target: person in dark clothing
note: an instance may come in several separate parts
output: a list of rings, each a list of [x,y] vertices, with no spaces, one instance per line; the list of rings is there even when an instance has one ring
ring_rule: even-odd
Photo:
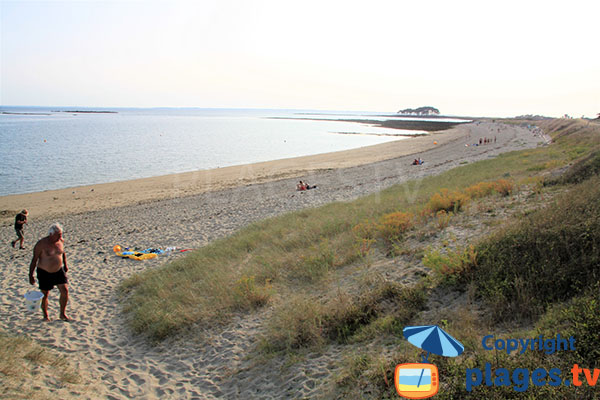
[[[15,216],[15,223],[14,227],[18,238],[11,242],[11,246],[14,247],[18,241],[20,244],[20,249],[24,249],[24,226],[27,222],[28,211],[25,209]]]

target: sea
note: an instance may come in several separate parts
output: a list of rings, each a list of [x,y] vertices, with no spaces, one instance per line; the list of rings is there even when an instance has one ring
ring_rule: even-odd
[[[35,192],[217,168],[352,149],[407,138],[407,134],[426,134],[426,132],[383,128],[367,123],[342,121],[346,119],[372,121],[398,117],[393,114],[370,112],[357,112],[301,110],[237,109],[160,108],[13,107],[0,106],[0,196]]]

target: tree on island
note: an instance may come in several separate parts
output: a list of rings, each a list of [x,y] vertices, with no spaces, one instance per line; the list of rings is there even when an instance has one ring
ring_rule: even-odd
[[[552,117],[543,116],[541,115],[536,115],[528,114],[526,115],[522,115],[514,117],[515,119],[526,120],[545,120],[552,119]]]
[[[436,108],[428,106],[423,106],[425,107],[420,107],[415,109],[409,108],[398,111],[398,114],[419,115],[439,115],[440,111]]]

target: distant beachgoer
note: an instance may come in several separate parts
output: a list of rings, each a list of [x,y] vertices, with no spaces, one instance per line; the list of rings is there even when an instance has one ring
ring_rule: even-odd
[[[42,292],[44,296],[41,303],[41,308],[43,313],[44,319],[49,321],[48,310],[48,294],[56,285],[60,292],[60,319],[67,321],[71,320],[65,313],[69,297],[68,290],[68,281],[67,276],[68,268],[64,249],[63,230],[59,223],[54,223],[50,228],[47,236],[39,240],[34,247],[32,260],[30,264],[29,275],[29,280],[31,285],[35,285],[34,271],[37,267],[37,276],[39,288]]]
[[[19,249],[24,249],[24,226],[27,222],[28,211],[25,209],[20,212],[20,213],[16,215],[14,228],[18,238],[11,242],[11,246],[14,248],[16,243],[19,241],[20,245]]]
[[[299,183],[297,185],[296,190],[298,191],[302,191],[307,190],[306,184],[301,181],[299,181]]]
[[[480,137],[479,139],[479,145],[483,144],[482,143],[482,139]]]
[[[306,190],[314,189],[318,187],[316,185],[312,185],[312,186],[306,182],[305,181],[305,186]]]

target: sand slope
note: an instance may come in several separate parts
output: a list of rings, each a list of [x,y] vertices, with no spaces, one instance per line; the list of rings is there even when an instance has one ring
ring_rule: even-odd
[[[153,260],[140,262],[114,257],[111,249],[116,244],[141,248],[174,246],[197,248],[255,221],[289,211],[359,197],[404,181],[442,172],[463,163],[491,157],[503,152],[534,147],[544,140],[525,128],[487,123],[468,124],[432,137],[405,140],[353,151],[188,174],[176,175],[132,182],[0,198],[0,210],[30,209],[30,222],[26,228],[26,251],[9,248],[14,232],[12,226],[14,215],[4,219],[0,240],[6,248],[0,255],[0,312],[3,330],[15,334],[24,334],[68,356],[81,373],[85,383],[58,389],[43,381],[37,383],[41,390],[52,391],[59,398],[160,399],[261,398],[312,397],[321,392],[334,371],[332,366],[340,352],[334,346],[322,354],[309,355],[303,363],[286,369],[275,359],[268,368],[256,368],[245,356],[254,344],[255,333],[260,332],[268,307],[253,315],[236,317],[225,329],[215,330],[205,327],[184,340],[172,339],[154,348],[128,331],[114,290],[123,279],[138,271],[159,266],[184,254],[163,255]],[[58,291],[52,291],[50,302],[51,323],[42,321],[41,312],[27,313],[22,294],[31,289],[27,277],[33,242],[42,237],[55,219],[64,225],[68,260],[71,298],[68,311],[76,321],[68,324],[58,320]],[[298,178],[318,185],[319,189],[301,193],[294,190]],[[480,137],[495,137],[498,142],[482,146],[464,146],[477,142]],[[427,162],[417,168],[409,164],[418,155]]]

